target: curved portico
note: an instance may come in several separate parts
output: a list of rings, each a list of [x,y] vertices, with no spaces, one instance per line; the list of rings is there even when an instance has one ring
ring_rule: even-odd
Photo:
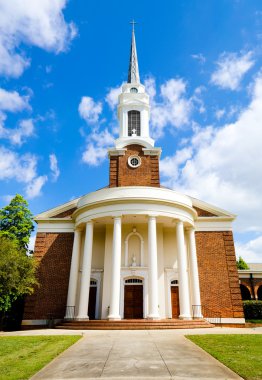
[[[75,225],[75,234],[68,293],[68,306],[75,306],[77,319],[88,319],[88,299],[92,257],[97,254],[93,248],[93,226],[104,226],[107,230],[109,244],[105,242],[104,265],[104,287],[100,296],[101,308],[100,317],[115,320],[123,317],[123,282],[126,277],[139,276],[143,279],[144,292],[143,311],[144,317],[154,319],[170,317],[169,306],[170,300],[159,300],[159,292],[163,298],[161,287],[168,288],[163,291],[167,294],[169,285],[165,279],[166,271],[173,272],[173,276],[177,277],[179,284],[179,318],[190,319],[192,315],[192,304],[200,305],[199,283],[196,262],[194,235],[194,221],[196,217],[196,213],[192,206],[192,201],[188,197],[168,189],[133,186],[122,188],[106,188],[90,194],[81,198],[74,213]],[[133,250],[128,248],[128,242],[131,235],[139,236],[140,257],[131,258],[127,256]],[[166,265],[167,256],[177,264],[170,268]],[[106,259],[108,255],[111,268],[106,268]],[[76,274],[76,267],[81,263],[78,270],[80,275]],[[163,303],[161,312],[159,309],[161,301]],[[75,297],[79,292],[79,298]],[[105,280],[106,276],[111,277]]]

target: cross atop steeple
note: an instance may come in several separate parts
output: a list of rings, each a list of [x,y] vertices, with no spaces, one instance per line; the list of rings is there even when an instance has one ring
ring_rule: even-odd
[[[128,79],[127,83],[140,83],[139,71],[138,67],[138,63],[136,47],[135,35],[134,26],[136,23],[134,20],[129,23],[132,24],[132,35],[131,44],[130,57],[128,75]]]
[[[136,24],[138,23],[133,20],[129,23],[132,24],[132,29],[134,32],[135,24]]]

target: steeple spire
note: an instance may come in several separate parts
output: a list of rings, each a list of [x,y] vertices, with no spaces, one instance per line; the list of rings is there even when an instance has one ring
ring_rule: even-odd
[[[131,42],[130,57],[128,75],[128,79],[127,83],[140,83],[139,71],[138,67],[138,63],[136,47],[135,34],[134,26],[136,23],[133,19],[133,21],[129,23],[132,24],[132,37]]]

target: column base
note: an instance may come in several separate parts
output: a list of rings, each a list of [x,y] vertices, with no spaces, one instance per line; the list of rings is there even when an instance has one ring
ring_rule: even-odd
[[[147,319],[152,320],[159,320],[160,318],[161,317],[157,314],[151,314],[147,316]]]
[[[116,321],[121,320],[121,316],[119,315],[110,315],[106,318],[111,321]]]
[[[76,316],[78,317],[74,318],[74,320],[79,321],[89,321],[89,317],[87,316]]]
[[[194,315],[194,318],[191,319],[203,319],[203,315],[201,314],[197,315]]]
[[[188,315],[179,315],[179,319],[184,320],[192,320],[193,319],[192,316]]]
[[[64,316],[64,321],[70,321],[75,320],[75,318],[71,316]]]

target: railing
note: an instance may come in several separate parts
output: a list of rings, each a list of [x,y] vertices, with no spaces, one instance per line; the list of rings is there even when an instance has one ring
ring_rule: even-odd
[[[66,306],[66,310],[65,319],[74,319],[75,317],[75,306]]]
[[[218,311],[217,311],[210,309],[203,305],[192,305],[192,311],[193,319],[200,318],[203,316],[203,318],[207,320],[209,322],[217,325],[221,325],[221,313]]]
[[[47,316],[47,321],[46,319],[47,326],[50,330],[51,329],[55,327],[55,319],[54,314],[50,313],[48,313]]]

